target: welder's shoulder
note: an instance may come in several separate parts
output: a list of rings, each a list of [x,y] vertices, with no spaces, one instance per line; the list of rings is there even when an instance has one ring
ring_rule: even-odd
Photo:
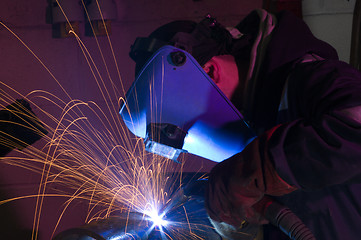
[[[313,95],[318,94],[319,98],[323,98],[323,100],[338,101],[343,99],[343,103],[349,106],[361,104],[361,72],[350,65],[342,61],[330,59],[325,59],[327,60],[316,61],[298,64],[294,69],[289,78],[290,84],[299,94],[303,93],[306,95]]]

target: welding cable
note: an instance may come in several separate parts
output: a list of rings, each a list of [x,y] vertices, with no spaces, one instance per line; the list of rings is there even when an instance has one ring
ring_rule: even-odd
[[[316,240],[313,234],[309,229],[302,221],[302,220],[295,215],[290,209],[271,199],[264,196],[265,205],[266,207],[264,211],[264,215],[266,219],[270,221],[270,223],[277,227],[283,232],[288,235],[290,239],[295,240]]]

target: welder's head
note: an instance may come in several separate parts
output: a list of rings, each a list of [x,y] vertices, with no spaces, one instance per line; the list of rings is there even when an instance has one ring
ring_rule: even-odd
[[[149,37],[143,38],[137,38],[131,49],[130,56],[136,63],[136,72],[138,72],[152,54],[161,47],[165,45],[171,45],[189,52],[199,63],[202,66],[214,56],[216,55],[229,54],[232,41],[232,36],[226,29],[216,22],[214,18],[208,16],[198,24],[192,21],[173,21],[158,28],[149,35]]]
[[[136,76],[147,61],[149,57],[161,47],[165,45],[171,45],[189,52],[193,56],[229,99],[239,86],[239,74],[244,74],[237,70],[241,68],[243,72],[244,67],[240,67],[244,63],[249,56],[250,46],[248,37],[241,37],[241,34],[234,28],[233,32],[219,24],[216,20],[208,15],[202,21],[198,23],[191,21],[174,21],[164,25],[155,30],[147,38],[137,38],[131,48],[130,56],[136,63]],[[226,76],[221,75],[225,72]]]
[[[247,62],[250,51],[249,36],[244,37],[239,31],[230,31],[219,24],[214,18],[208,16],[199,23],[188,21],[175,21],[164,25],[155,30],[147,38],[137,38],[131,48],[130,56],[136,63],[136,79],[126,94],[125,104],[121,108],[120,113],[128,127],[135,135],[145,139],[145,148],[149,151],[176,161],[180,153],[185,151],[217,162],[221,161],[241,151],[255,136],[253,130],[249,128],[239,110],[242,104],[237,104],[237,100],[242,99],[242,75],[248,71],[242,71],[243,62]],[[233,94],[239,90],[241,94]]]

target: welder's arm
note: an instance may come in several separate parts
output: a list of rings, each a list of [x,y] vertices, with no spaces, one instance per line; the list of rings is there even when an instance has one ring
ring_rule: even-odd
[[[320,62],[301,64],[290,78],[288,90],[290,107],[289,114],[296,116],[294,121],[288,122],[278,126],[260,136],[248,145],[244,151],[221,163],[212,170],[210,177],[209,190],[207,194],[209,214],[216,220],[229,220],[228,224],[235,217],[237,221],[246,220],[254,213],[255,204],[264,194],[271,195],[284,194],[296,188],[302,190],[311,191],[334,185],[361,180],[361,73],[350,67],[345,63],[334,61],[322,61]]]
[[[269,151],[274,161],[278,173],[284,180],[300,189],[311,191],[320,189],[330,186],[359,180],[361,176],[361,106],[355,106],[332,111],[330,114],[325,114],[318,120],[307,122],[303,120],[298,120],[286,125],[281,126],[273,135],[269,142]]]
[[[251,223],[258,224],[264,224],[268,221],[260,214],[262,206],[256,204],[266,195],[280,196],[294,191],[296,188],[288,184],[279,177],[269,156],[267,143],[269,138],[277,127],[275,127],[254,140],[241,152],[215,166],[210,173],[208,188],[206,192],[206,208],[210,217],[219,222],[225,222],[235,226],[240,226],[244,220]]]
[[[293,113],[297,112],[296,119],[281,126],[273,133],[268,142],[268,150],[274,162],[277,173],[288,183],[306,191],[312,191],[335,185],[347,183],[354,181],[360,181],[361,173],[361,73],[343,62],[329,60],[299,65],[290,79],[288,91],[290,107]]]
[[[304,119],[298,120],[277,126],[258,137],[253,141],[241,152],[215,166],[210,173],[209,184],[206,194],[206,206],[209,216],[214,220],[228,223],[238,227],[244,220],[251,223],[262,224],[267,222],[259,213],[264,211],[261,199],[266,195],[273,196],[279,196],[287,194],[297,189],[308,190],[315,190],[353,180],[359,181],[361,176],[361,116],[361,106],[356,106],[333,111],[309,123]]]

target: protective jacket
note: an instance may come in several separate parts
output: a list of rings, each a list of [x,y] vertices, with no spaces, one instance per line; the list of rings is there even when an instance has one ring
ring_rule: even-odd
[[[244,94],[247,98],[243,102],[244,116],[260,136],[273,127],[272,133],[267,138],[267,142],[260,151],[267,152],[279,176],[290,185],[297,187],[298,190],[276,198],[287,206],[302,219],[319,240],[360,239],[361,229],[361,73],[347,64],[338,60],[336,51],[328,44],[315,38],[305,23],[289,12],[281,12],[275,18],[261,11],[254,11],[236,27],[243,33],[253,35],[254,44],[252,50],[248,85]],[[288,239],[285,235],[271,226],[265,226],[265,239]],[[251,27],[260,26],[257,33]]]

